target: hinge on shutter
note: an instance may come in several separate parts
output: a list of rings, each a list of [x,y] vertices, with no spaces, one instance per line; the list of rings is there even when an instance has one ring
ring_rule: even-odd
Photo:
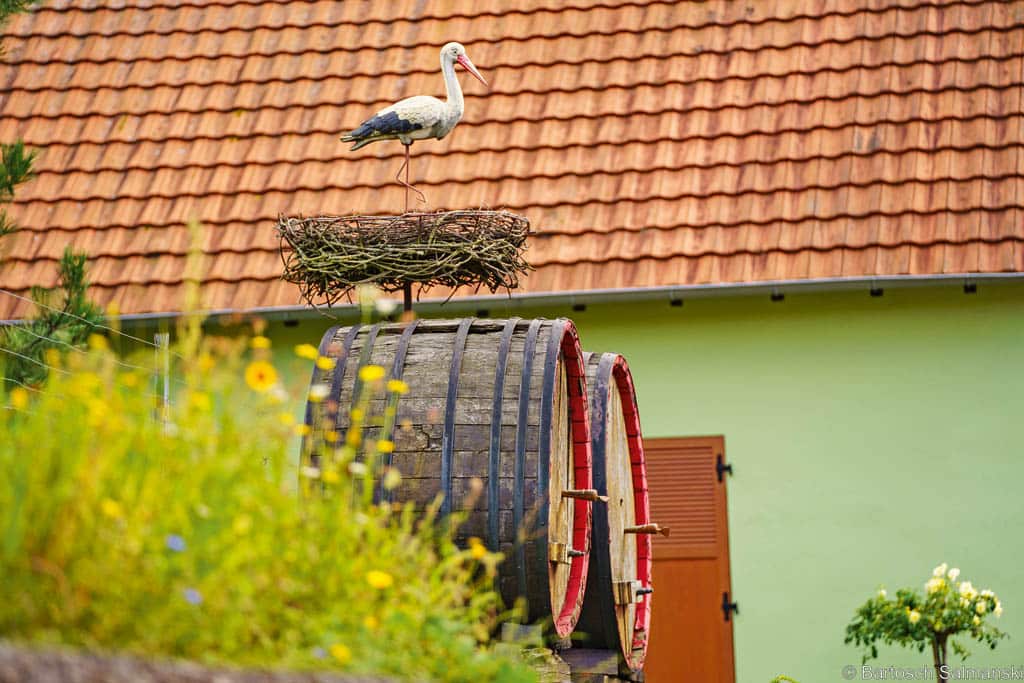
[[[733,472],[732,465],[724,463],[722,454],[716,454],[716,470],[718,482],[722,483],[725,472],[732,476]]]
[[[728,592],[723,592],[721,608],[723,612],[724,619],[726,622],[730,621],[730,613],[735,612],[738,616],[739,614],[738,602],[730,602],[729,597],[730,597]]]

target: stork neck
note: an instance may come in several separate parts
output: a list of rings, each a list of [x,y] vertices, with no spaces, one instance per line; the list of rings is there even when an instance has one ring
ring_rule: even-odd
[[[446,91],[446,103],[448,108],[456,117],[460,117],[464,109],[464,101],[461,87],[456,75],[454,61],[443,57],[441,62]]]

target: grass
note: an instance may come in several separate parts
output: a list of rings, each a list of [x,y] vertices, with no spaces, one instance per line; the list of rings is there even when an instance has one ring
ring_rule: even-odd
[[[182,331],[176,373],[183,380],[165,414],[154,400],[150,374],[120,365],[102,337],[93,337],[89,353],[49,354],[46,360],[62,368],[35,392],[16,386],[0,399],[0,551],[0,639],[236,665],[388,674],[405,679],[449,681],[523,681],[536,679],[516,653],[489,639],[506,612],[491,584],[499,557],[476,545],[458,549],[443,525],[408,508],[374,505],[367,495],[374,444],[361,445],[370,470],[353,464],[358,450],[343,439],[317,470],[296,470],[288,449],[304,426],[293,424],[294,398],[280,385],[267,341],[202,337],[196,323]],[[379,380],[367,384],[367,393],[387,391]]]

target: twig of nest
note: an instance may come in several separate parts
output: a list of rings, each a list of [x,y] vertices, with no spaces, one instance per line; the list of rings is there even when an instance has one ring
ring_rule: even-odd
[[[411,283],[424,288],[433,286],[486,288],[492,292],[516,289],[519,279],[531,269],[524,257],[530,224],[525,217],[506,211],[463,210],[432,213],[407,213],[399,216],[289,217],[280,215],[277,227],[284,269],[283,279],[299,286],[302,296],[313,305],[331,305],[349,296],[358,285],[372,283],[387,292],[398,292]]]

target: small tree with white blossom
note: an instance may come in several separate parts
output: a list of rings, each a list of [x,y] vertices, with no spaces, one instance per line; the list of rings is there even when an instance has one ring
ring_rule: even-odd
[[[878,642],[916,648],[920,653],[930,646],[938,681],[949,681],[948,647],[963,658],[970,654],[961,641],[967,639],[984,643],[992,650],[1006,634],[988,622],[990,617],[999,618],[1003,611],[1000,599],[990,590],[978,590],[968,581],[959,581],[960,570],[943,563],[934,569],[932,577],[924,584],[925,594],[911,589],[898,589],[894,598],[889,598],[884,588],[858,608],[855,616],[846,629],[845,642],[864,648],[863,662],[878,657]]]

